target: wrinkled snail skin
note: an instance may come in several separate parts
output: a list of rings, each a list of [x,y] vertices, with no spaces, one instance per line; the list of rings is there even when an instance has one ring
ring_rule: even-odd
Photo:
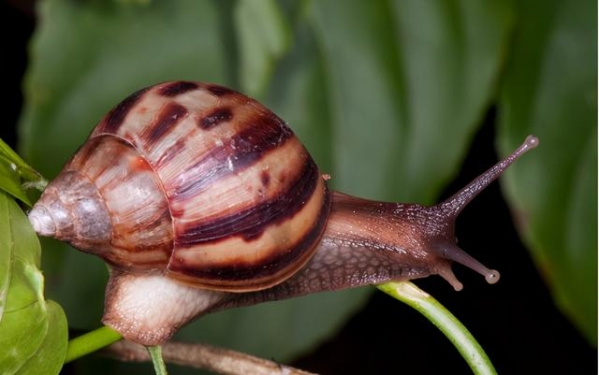
[[[98,255],[110,265],[110,278],[107,286],[103,322],[130,340],[145,345],[157,345],[169,339],[182,325],[209,312],[325,291],[440,275],[457,290],[463,287],[451,271],[451,262],[458,262],[482,274],[491,283],[498,281],[499,272],[488,269],[457,247],[454,232],[454,221],[464,207],[523,153],[537,145],[539,141],[530,135],[517,150],[446,201],[431,207],[409,204],[377,202],[330,191],[316,164],[290,129],[280,118],[257,102],[233,90],[211,84],[184,81],[162,83],[136,92],[111,110],[43,194],[28,216],[37,233],[66,241],[80,250]]]

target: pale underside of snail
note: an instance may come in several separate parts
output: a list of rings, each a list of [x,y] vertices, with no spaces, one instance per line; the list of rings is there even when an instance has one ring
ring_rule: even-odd
[[[219,85],[181,81],[158,84],[132,94],[108,113],[47,189],[28,215],[37,234],[58,238],[81,250],[98,255],[110,265],[110,279],[107,287],[103,322],[128,339],[149,346],[167,341],[182,325],[208,312],[325,291],[440,275],[457,290],[463,287],[451,271],[451,262],[456,261],[484,275],[489,284],[497,281],[500,273],[488,269],[457,247],[454,232],[455,219],[467,204],[526,151],[537,146],[538,140],[530,135],[518,149],[447,200],[433,207],[410,204],[377,202],[330,191],[318,167],[289,127],[276,115],[256,101]]]

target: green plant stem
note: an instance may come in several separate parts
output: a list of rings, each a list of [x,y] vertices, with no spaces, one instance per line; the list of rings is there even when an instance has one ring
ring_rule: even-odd
[[[149,353],[153,363],[156,375],[167,375],[166,366],[162,356],[162,349],[160,345],[147,347]]]
[[[66,356],[64,363],[67,363],[98,350],[115,342],[123,338],[119,333],[108,327],[105,326],[70,340],[68,344]]]
[[[431,296],[420,289],[412,283],[406,281],[404,282],[387,283],[378,286],[378,289],[388,294],[396,299],[405,303],[419,312],[432,322],[435,326],[441,330],[457,349],[476,375],[495,375],[497,374],[490,360],[482,348],[473,336],[459,320],[437,301]]]

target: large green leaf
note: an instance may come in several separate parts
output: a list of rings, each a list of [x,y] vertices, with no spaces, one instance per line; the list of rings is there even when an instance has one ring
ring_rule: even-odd
[[[261,95],[269,83],[277,60],[282,57],[289,47],[289,34],[288,25],[274,0],[237,1],[235,11],[235,23],[240,50],[240,69],[241,87],[247,95]]]
[[[58,374],[63,365],[67,347],[68,339],[68,330],[66,317],[61,307],[53,301],[46,301],[48,329],[34,356],[33,356],[19,368],[17,374],[21,375],[44,374]]]
[[[558,304],[574,321],[591,342],[597,342],[597,81],[597,3],[581,0],[565,2],[537,0],[519,3],[522,22],[515,35],[513,48],[502,86],[500,106],[501,113],[500,146],[505,154],[528,133],[536,134],[542,141],[535,157],[518,163],[502,181],[521,225],[521,232],[528,243],[540,270],[553,291]]]
[[[61,307],[50,301],[45,301],[43,294],[44,281],[40,268],[40,246],[27,218],[15,201],[4,193],[0,191],[0,265],[0,273],[3,277],[0,281],[0,347],[4,348],[0,353],[0,368],[3,374],[32,374],[36,373],[57,374],[62,366],[64,356],[66,352],[67,334],[66,319]],[[5,185],[1,184],[0,189],[4,189]]]
[[[279,3],[264,2],[268,14],[278,15],[262,25],[250,25],[246,21],[266,16],[243,14],[251,6],[209,1],[115,2],[49,0],[40,3],[40,25],[32,44],[32,61],[26,83],[27,103],[21,125],[22,149],[28,160],[48,177],[54,176],[104,113],[130,93],[142,87],[168,79],[195,79],[229,84],[237,80],[258,93],[266,86],[262,99],[296,129],[325,172],[332,173],[334,187],[372,198],[412,200],[427,204],[435,200],[440,189],[455,172],[482,115],[493,98],[495,83],[502,63],[513,19],[509,4],[499,0],[482,3],[462,1],[431,2],[413,1],[286,2],[287,9],[276,9]],[[183,336],[280,359],[308,348],[341,324],[364,299],[365,290],[326,294],[298,300],[221,313],[203,319],[182,332]],[[71,326],[91,329],[99,324],[106,273],[103,265],[96,259],[55,244],[44,246],[46,272],[51,280],[50,290],[68,312]],[[290,39],[278,35],[271,42],[255,40],[238,34],[247,30],[260,34],[262,26],[270,30],[290,30]],[[238,62],[237,55],[250,59]],[[233,45],[241,52],[230,53]],[[316,318],[324,310],[327,317]]]
[[[484,2],[454,1],[431,2],[416,0],[389,2],[335,1],[315,2],[312,14],[327,73],[323,87],[329,93],[335,172],[333,183],[341,189],[372,198],[391,198],[432,204],[440,189],[455,172],[461,158],[493,95],[493,84],[502,61],[513,16],[509,4],[504,1],[488,1]]]

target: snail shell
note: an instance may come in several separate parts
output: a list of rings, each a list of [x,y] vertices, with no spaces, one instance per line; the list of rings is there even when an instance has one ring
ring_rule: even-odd
[[[62,240],[83,251],[98,254],[115,268],[130,272],[157,273],[200,288],[238,292],[268,288],[289,278],[311,258],[322,235],[330,207],[329,192],[317,166],[299,140],[282,120],[259,103],[237,92],[217,85],[188,82],[170,82],[140,90],[123,101],[103,118],[85,143],[65,166],[57,178],[51,182],[29,215],[36,232]]]

